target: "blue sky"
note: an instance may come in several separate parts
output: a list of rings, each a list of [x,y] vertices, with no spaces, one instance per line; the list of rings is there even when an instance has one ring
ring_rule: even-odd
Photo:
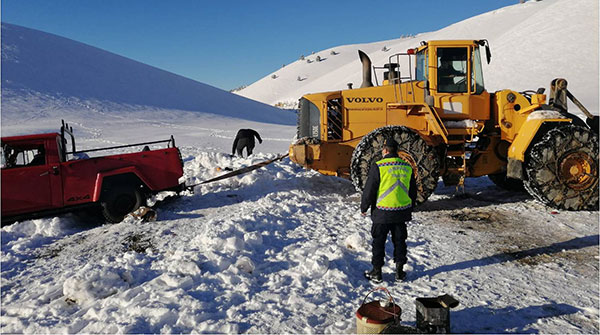
[[[453,0],[387,1],[372,0],[316,1],[257,0],[253,1],[149,0],[1,0],[1,21],[44,31],[72,39],[205,83],[227,90],[252,83],[282,66],[298,59],[300,55],[340,45],[380,41],[397,38],[403,35],[437,30],[451,24],[491,10],[518,3],[518,0]]]

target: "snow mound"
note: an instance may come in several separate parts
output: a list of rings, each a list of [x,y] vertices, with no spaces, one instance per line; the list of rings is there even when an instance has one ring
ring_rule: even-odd
[[[353,250],[357,251],[360,250],[364,250],[366,245],[365,240],[366,242],[366,237],[358,233],[355,233],[350,235],[345,239],[344,243],[347,248]]]
[[[246,272],[251,274],[255,269],[255,265],[253,261],[248,257],[246,256],[241,256],[236,262],[235,266],[242,271]]]
[[[124,290],[128,289],[129,285],[125,279],[120,275],[118,269],[111,267],[101,267],[89,264],[80,269],[76,274],[66,280],[63,285],[63,293],[67,301],[71,301],[81,305],[94,302],[99,299],[103,299]]]

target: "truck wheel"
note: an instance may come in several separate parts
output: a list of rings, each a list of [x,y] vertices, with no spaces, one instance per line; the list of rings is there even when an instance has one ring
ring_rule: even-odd
[[[597,210],[599,201],[598,180],[599,175],[598,166],[599,149],[598,142],[598,136],[588,129],[573,124],[552,129],[537,143],[533,145],[525,162],[525,170],[527,179],[524,184],[526,189],[534,198],[550,207],[569,210]]]
[[[509,178],[506,176],[506,172],[500,172],[502,173],[492,174],[488,175],[488,178],[497,186],[503,189],[511,191],[521,192],[525,190],[524,188],[523,181],[518,179]]]
[[[424,203],[435,189],[439,178],[439,161],[434,148],[430,146],[417,134],[409,128],[401,126],[388,126],[376,129],[363,137],[353,152],[351,163],[351,178],[356,189],[360,191],[364,188],[368,174],[371,165],[382,158],[381,151],[387,138],[393,137],[398,144],[400,158],[405,159],[412,167],[414,172],[418,190],[417,195],[417,204]]]
[[[111,188],[101,203],[102,207],[102,214],[106,221],[112,223],[118,223],[122,221],[126,215],[137,209],[144,204],[144,199],[139,191],[133,186],[118,186],[120,187]]]

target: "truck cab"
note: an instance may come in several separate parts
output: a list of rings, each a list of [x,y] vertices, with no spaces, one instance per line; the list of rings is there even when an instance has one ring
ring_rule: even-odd
[[[61,162],[58,153],[59,134],[55,133],[46,134],[19,136],[2,138],[1,158],[2,162],[2,216],[9,216],[25,212],[37,210],[44,210],[63,206],[64,202],[62,197]]]
[[[63,123],[60,133],[52,133],[6,137],[1,138],[1,170],[2,222],[10,222],[21,219],[38,217],[90,207],[98,208],[108,222],[119,222],[130,212],[145,204],[146,198],[153,194],[164,191],[182,191],[186,186],[178,181],[183,175],[183,164],[179,150],[175,146],[174,139],[125,145],[108,148],[93,149],[77,151],[71,127]],[[120,153],[89,157],[103,151],[114,151]],[[149,149],[162,144],[167,144],[167,148]]]

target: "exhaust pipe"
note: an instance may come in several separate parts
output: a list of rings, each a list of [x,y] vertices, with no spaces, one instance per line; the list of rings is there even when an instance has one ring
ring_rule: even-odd
[[[371,70],[372,64],[370,59],[367,55],[367,54],[360,50],[358,50],[359,55],[362,65],[362,69],[363,81],[360,87],[362,88],[366,87],[370,87],[374,86],[372,82],[372,75]]]

